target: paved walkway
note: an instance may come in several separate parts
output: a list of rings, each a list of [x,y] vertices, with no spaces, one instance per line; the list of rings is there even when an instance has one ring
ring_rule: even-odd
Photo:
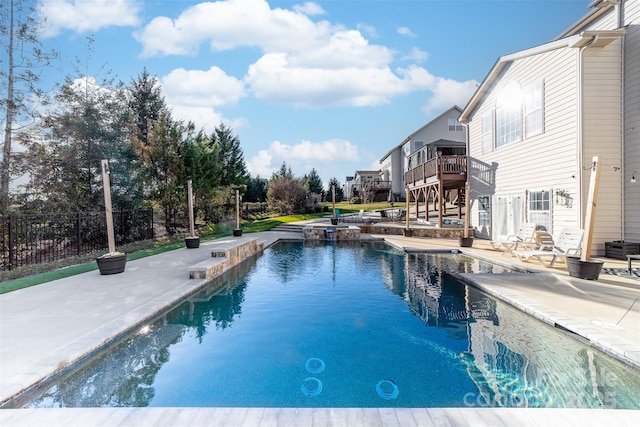
[[[279,239],[300,238],[298,233],[266,232],[202,243],[199,249],[181,249],[127,263],[125,275],[101,276],[95,271],[0,295],[0,401],[4,402],[19,393],[105,345],[197,289],[205,281],[188,279],[187,267],[209,258],[211,249],[237,243],[239,239],[257,239],[267,246]],[[0,409],[0,425],[98,426],[125,425],[261,425],[499,425],[569,425],[640,424],[640,411],[600,410],[545,410],[456,408],[452,409],[297,409],[263,408],[90,408],[86,409]],[[474,247],[463,252],[542,273],[537,275],[521,275],[517,283],[498,275],[468,278],[487,291],[550,323],[557,323],[591,340],[597,346],[632,364],[640,364],[640,281],[602,274],[596,283],[570,278],[562,263],[550,269],[534,262],[524,263],[489,248],[488,242],[476,239]],[[408,238],[400,236],[377,236],[399,247],[422,250],[460,250],[456,240]],[[626,261],[607,260],[605,267],[624,268]]]

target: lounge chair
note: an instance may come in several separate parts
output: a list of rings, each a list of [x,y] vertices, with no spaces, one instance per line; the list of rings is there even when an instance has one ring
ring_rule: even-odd
[[[517,249],[520,244],[524,244],[526,245],[535,243],[534,234],[536,230],[536,223],[524,223],[521,227],[517,235],[509,235],[502,239],[489,242],[494,249],[498,249],[503,248],[505,252],[510,254]]]
[[[584,232],[582,229],[563,229],[556,242],[552,237],[551,242],[544,243],[536,250],[514,250],[513,254],[523,261],[526,261],[533,257],[537,259],[540,263],[544,265],[543,258],[547,257],[551,257],[548,267],[552,267],[557,259],[563,259],[567,256],[579,256],[581,252],[581,244]],[[545,232],[546,236],[540,233],[541,238],[549,239],[550,235]]]

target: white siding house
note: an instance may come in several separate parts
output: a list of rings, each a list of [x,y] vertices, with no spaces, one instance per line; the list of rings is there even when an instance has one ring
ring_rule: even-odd
[[[596,0],[590,4],[590,12],[556,39],[546,44],[499,58],[460,116],[460,121],[468,125],[470,176],[472,191],[472,222],[476,228],[476,236],[492,238],[515,233],[523,222],[536,222],[556,234],[564,227],[584,228],[586,201],[593,156],[600,156],[601,177],[592,250],[597,255],[604,255],[604,242],[618,240],[640,242],[640,81],[640,0]],[[631,183],[633,175],[638,178],[637,183]]]
[[[404,197],[405,191],[404,174],[408,169],[426,161],[428,156],[428,146],[447,141],[454,143],[448,145],[455,145],[455,143],[466,143],[466,132],[463,126],[457,121],[462,111],[458,106],[454,106],[405,138],[402,142],[391,150],[380,159],[381,168],[386,177],[391,180],[392,191],[397,200]]]

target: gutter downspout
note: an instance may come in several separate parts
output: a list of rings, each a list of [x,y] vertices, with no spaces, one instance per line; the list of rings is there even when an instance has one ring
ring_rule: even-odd
[[[577,164],[578,168],[577,177],[578,193],[579,197],[578,212],[578,223],[581,228],[584,228],[584,217],[583,213],[584,209],[583,171],[582,162],[583,128],[583,52],[589,45],[579,48],[578,54],[577,99]]]
[[[621,190],[622,194],[621,201],[621,240],[625,241],[625,233],[626,229],[625,224],[626,213],[625,209],[626,201],[626,190],[627,186],[625,178],[625,173],[626,169],[624,164],[626,157],[626,134],[625,130],[626,126],[625,116],[626,108],[625,103],[626,99],[625,94],[626,82],[625,63],[626,65],[625,56],[626,34],[622,36],[621,43],[621,151],[622,155],[621,162],[622,169],[621,176],[622,183]]]

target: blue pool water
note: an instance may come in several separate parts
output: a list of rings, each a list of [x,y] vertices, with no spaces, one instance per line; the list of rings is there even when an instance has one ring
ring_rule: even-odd
[[[467,406],[640,408],[640,373],[455,279],[458,272],[503,273],[504,268],[458,254],[407,254],[384,245],[336,244],[280,243],[242,265],[103,354],[34,395],[25,407],[167,406],[316,407],[460,407]]]

